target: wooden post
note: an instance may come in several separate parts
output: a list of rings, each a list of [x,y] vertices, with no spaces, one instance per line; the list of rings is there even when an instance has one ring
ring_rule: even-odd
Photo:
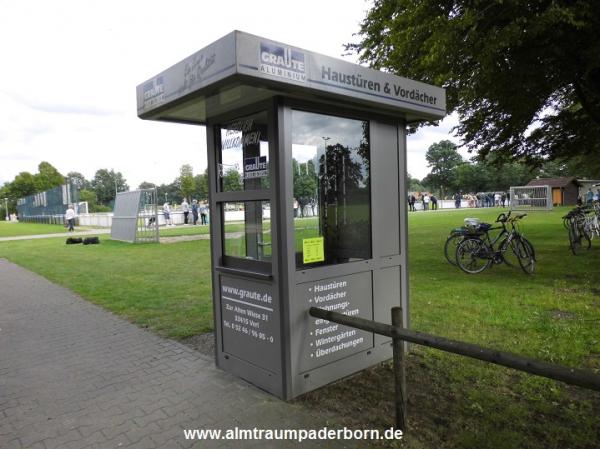
[[[393,362],[395,385],[395,398],[396,420],[396,428],[406,432],[406,385],[404,359],[404,341],[394,335],[393,340]],[[393,307],[391,311],[391,316],[392,326],[402,327],[403,320],[401,307]]]

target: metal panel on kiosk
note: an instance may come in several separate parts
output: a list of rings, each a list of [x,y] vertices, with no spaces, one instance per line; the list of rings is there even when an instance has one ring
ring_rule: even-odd
[[[392,357],[390,339],[308,316],[311,305],[389,323],[391,307],[400,305],[408,328],[407,232],[406,197],[406,122],[441,119],[445,114],[445,94],[443,89],[367,68],[252,35],[235,31],[153,78],[138,86],[138,115],[145,119],[201,124],[207,127],[213,298],[217,365],[286,400]],[[232,227],[228,218],[237,217],[239,223]]]

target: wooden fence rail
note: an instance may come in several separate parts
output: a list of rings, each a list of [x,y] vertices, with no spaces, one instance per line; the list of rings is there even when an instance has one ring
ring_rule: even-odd
[[[449,339],[442,337],[406,329],[401,326],[401,307],[392,308],[392,325],[377,322],[363,318],[353,317],[315,307],[310,307],[309,314],[314,317],[319,318],[392,338],[394,351],[394,370],[396,393],[396,427],[404,431],[406,422],[405,411],[406,398],[402,343],[404,341],[438,349],[507,367],[600,392],[600,375],[593,372],[540,361],[510,353],[487,348],[473,344]]]

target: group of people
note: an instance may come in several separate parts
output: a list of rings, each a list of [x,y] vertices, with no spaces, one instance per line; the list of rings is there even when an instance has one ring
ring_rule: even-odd
[[[427,193],[417,193],[417,197],[412,193],[408,195],[408,199],[409,211],[416,211],[415,203],[421,202],[423,206],[423,211],[434,210],[438,210],[438,200],[433,194]]]
[[[600,202],[600,188],[597,189],[595,194],[590,187],[588,190],[585,195],[585,204],[590,205],[595,201],[596,201]],[[579,199],[578,197],[578,204],[583,204],[583,202],[580,197]]]
[[[478,192],[480,193],[462,195],[462,198],[466,199],[469,208],[486,207],[505,207],[508,205],[509,195],[505,192]],[[460,206],[457,206],[458,209]]]
[[[477,207],[505,207],[508,205],[509,195],[505,192],[481,192],[474,194],[464,194],[457,192],[450,197],[454,202],[455,209],[461,208],[463,204],[463,200],[466,200],[468,207],[476,208]],[[418,203],[422,205],[422,210],[426,211],[438,209],[438,200],[435,195],[427,192],[417,192],[408,194],[408,199],[409,211],[416,211]]]
[[[184,198],[181,204],[181,208],[184,218],[184,225],[189,225],[189,213],[192,212],[192,217],[193,225],[197,225],[199,217],[202,225],[208,224],[208,204],[205,202],[198,202],[195,198],[192,203],[191,207],[185,198]],[[163,204],[163,213],[165,220],[166,226],[174,226],[173,221],[171,217],[172,213],[171,207],[168,201]]]

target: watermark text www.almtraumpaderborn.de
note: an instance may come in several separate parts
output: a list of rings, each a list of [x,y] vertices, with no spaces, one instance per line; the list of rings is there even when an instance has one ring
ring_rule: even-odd
[[[389,428],[384,430],[374,429],[350,429],[346,427],[336,429],[325,427],[318,429],[266,429],[252,428],[248,429],[244,428],[235,427],[230,429],[184,429],[183,431],[185,440],[287,440],[299,442],[310,440],[397,440],[402,439],[403,433],[401,429]]]

